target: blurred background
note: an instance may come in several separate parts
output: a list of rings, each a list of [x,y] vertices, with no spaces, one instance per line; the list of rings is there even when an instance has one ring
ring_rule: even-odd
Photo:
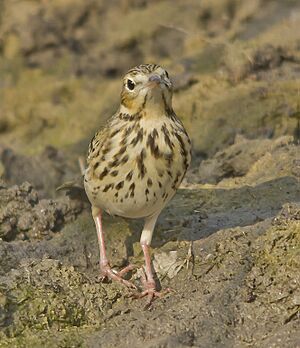
[[[165,341],[151,341],[147,347],[294,347],[299,347],[299,266],[299,196],[300,158],[299,154],[300,116],[300,0],[18,0],[0,0],[0,346],[41,347],[97,347],[100,341],[103,347],[120,347],[120,337],[127,337],[130,346],[149,339],[165,337]],[[158,312],[141,313],[139,302],[130,303],[123,295],[123,290],[112,284],[101,285],[95,280],[98,275],[98,253],[95,230],[88,205],[81,194],[82,177],[74,187],[71,199],[55,189],[80,175],[78,158],[86,155],[89,142],[93,135],[118,108],[122,77],[127,70],[141,63],[156,63],[167,69],[174,84],[173,107],[192,138],[194,160],[181,189],[162,215],[153,238],[154,256],[164,273],[157,273],[164,287],[171,285],[177,292],[157,303]],[[105,217],[110,257],[119,268],[129,259],[142,263],[139,241],[140,225]],[[193,240],[194,268],[186,268],[191,249]],[[172,261],[177,273],[166,275]],[[106,334],[99,329],[102,324],[110,327]]]
[[[250,138],[274,138],[288,134],[296,136],[299,118],[300,34],[300,3],[296,0],[257,0],[249,2],[236,0],[193,0],[179,1],[116,0],[110,1],[82,0],[0,0],[0,142],[26,154],[38,154],[48,145],[65,149],[73,148],[82,142],[83,146],[78,146],[76,150],[85,152],[88,140],[94,132],[118,107],[122,75],[130,68],[140,63],[153,62],[164,66],[172,77],[175,85],[174,108],[185,124],[193,140],[194,152],[204,158],[212,155],[225,146],[233,143],[237,133]]]

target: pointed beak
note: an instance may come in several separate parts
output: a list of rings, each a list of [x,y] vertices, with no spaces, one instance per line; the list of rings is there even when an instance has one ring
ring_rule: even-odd
[[[150,76],[148,80],[147,86],[151,88],[157,87],[164,88],[162,87],[167,87],[169,90],[172,86],[171,82],[166,80],[160,76],[156,74],[155,74],[151,76]]]
[[[155,84],[160,84],[162,81],[161,77],[158,75],[154,75],[150,76],[148,81],[152,84],[152,83]]]
[[[162,83],[164,82],[160,76],[158,75],[153,75],[149,77],[148,81],[147,86],[152,89],[152,88],[161,87],[162,87]]]

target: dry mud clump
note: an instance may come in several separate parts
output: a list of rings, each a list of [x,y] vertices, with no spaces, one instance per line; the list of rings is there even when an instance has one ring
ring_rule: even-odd
[[[0,183],[0,238],[5,241],[11,241],[17,239],[25,240],[40,239],[47,237],[51,237],[54,233],[58,231],[68,222],[73,220],[83,209],[83,203],[77,200],[71,200],[67,197],[55,200],[47,199],[39,199],[37,191],[28,183],[26,182],[19,186],[15,185],[10,187]]]
[[[26,181],[30,182],[38,192],[40,197],[44,198],[49,196],[53,197],[57,194],[56,190],[62,183],[68,181],[69,177],[74,177],[74,173],[78,168],[78,164],[74,165],[70,159],[61,151],[51,146],[47,146],[38,156],[26,156],[16,152],[12,149],[8,147],[0,145],[0,174],[7,183],[20,185]]]
[[[239,310],[244,313],[240,334],[251,340],[257,339],[257,335],[262,335],[262,332],[269,330],[276,334],[271,336],[266,339],[265,346],[272,346],[277,344],[282,341],[284,345],[294,347],[299,343],[299,336],[295,330],[296,326],[295,318],[299,315],[300,307],[300,275],[298,271],[300,264],[300,204],[286,204],[280,214],[275,218],[265,234],[256,240],[252,245],[251,255],[253,258],[253,266],[245,280],[245,286],[242,290],[247,298]],[[283,329],[283,325],[289,333],[288,336]],[[263,324],[264,330],[260,329]]]
[[[230,184],[232,181],[235,184],[253,184],[261,183],[279,176],[283,177],[287,175],[292,175],[300,177],[299,163],[297,161],[297,152],[300,150],[295,146],[293,137],[290,136],[280,137],[275,140],[267,139],[247,139],[242,136],[236,136],[234,144],[221,151],[217,152],[212,158],[202,161],[198,171],[195,175],[193,180],[203,183],[219,183],[221,180],[223,185]]]

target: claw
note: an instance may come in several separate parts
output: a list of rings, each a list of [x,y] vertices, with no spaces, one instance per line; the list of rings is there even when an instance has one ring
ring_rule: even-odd
[[[147,277],[144,271],[141,277],[141,278],[143,285],[143,289],[145,289],[141,292],[137,292],[133,293],[133,297],[137,299],[140,299],[147,296],[147,302],[144,308],[146,311],[146,309],[150,309],[152,308],[152,304],[155,299],[156,298],[160,298],[164,296],[168,293],[173,291],[172,289],[168,288],[165,289],[161,291],[157,291],[156,288],[155,282],[151,280],[147,280]]]
[[[135,265],[130,264],[128,265],[118,272],[117,273],[118,276],[122,277],[129,272],[137,268],[137,266]]]
[[[103,280],[106,278],[119,282],[125,286],[131,289],[137,290],[137,288],[133,283],[122,278],[124,275],[136,267],[132,265],[129,265],[125,267],[125,268],[118,272],[114,270],[107,264],[108,265],[103,265],[101,268],[101,276]]]
[[[164,296],[168,293],[172,292],[173,290],[169,288],[164,289],[163,291],[158,291],[154,289],[156,288],[151,285],[153,284],[149,284],[149,285],[150,286],[140,293],[135,293],[134,296],[135,298],[139,299],[147,296],[147,300],[146,304],[144,308],[146,311],[146,309],[150,310],[152,307],[153,302],[155,299],[156,298],[160,298]]]

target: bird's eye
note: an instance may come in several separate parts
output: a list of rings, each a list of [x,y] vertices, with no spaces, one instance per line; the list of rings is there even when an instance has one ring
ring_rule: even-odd
[[[127,88],[132,91],[134,89],[135,85],[135,83],[130,79],[128,79],[127,82]]]
[[[169,75],[167,71],[165,71],[165,74],[168,79],[169,79]]]

